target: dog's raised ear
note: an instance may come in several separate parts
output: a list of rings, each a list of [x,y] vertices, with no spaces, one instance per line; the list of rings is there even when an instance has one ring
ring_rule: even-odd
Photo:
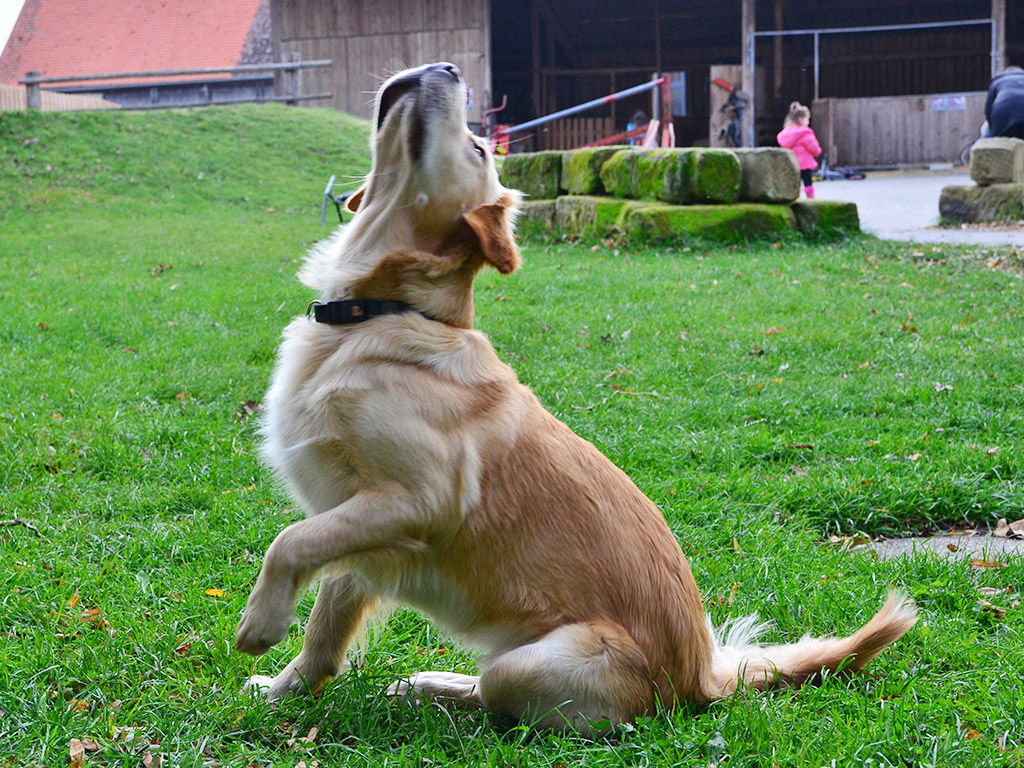
[[[509,274],[520,266],[521,260],[513,235],[513,226],[517,208],[517,201],[513,193],[508,193],[495,203],[479,206],[463,214],[463,218],[478,242],[480,251],[486,261],[503,274]]]
[[[357,211],[366,191],[366,185],[364,184],[351,194],[345,201],[345,208],[347,212],[354,213]]]

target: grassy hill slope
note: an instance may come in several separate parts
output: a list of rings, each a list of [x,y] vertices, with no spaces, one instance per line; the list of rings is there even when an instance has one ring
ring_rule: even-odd
[[[39,211],[59,200],[73,198],[102,205],[127,205],[143,202],[184,209],[200,202],[293,211],[319,209],[321,191],[332,172],[352,187],[370,168],[366,121],[329,110],[291,108],[278,105],[246,105],[226,108],[148,112],[0,113],[0,216],[10,217],[27,206]]]

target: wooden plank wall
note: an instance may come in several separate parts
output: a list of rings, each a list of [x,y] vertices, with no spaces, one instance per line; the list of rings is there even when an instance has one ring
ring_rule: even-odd
[[[478,0],[309,0],[271,0],[275,61],[285,53],[298,51],[303,60],[329,58],[335,62],[331,68],[307,70],[302,73],[303,93],[332,92],[334,99],[314,102],[318,106],[329,106],[364,117],[371,117],[374,93],[387,76],[404,68],[437,61],[449,61],[460,67],[471,89],[470,122],[480,121],[483,110],[490,106],[490,54],[489,5]]]
[[[849,166],[868,167],[957,162],[962,147],[978,138],[984,115],[985,92],[848,99],[822,99],[812,104],[812,125],[832,166]]]
[[[105,109],[118,109],[120,105],[97,96],[74,94],[68,94],[41,90],[41,110],[46,111],[75,111]],[[15,86],[0,84],[0,111],[18,111],[26,109],[26,90],[24,86]]]
[[[599,117],[597,118],[566,118],[554,121],[537,129],[537,143],[540,149],[547,150],[564,150],[577,148],[606,137],[616,134],[614,119],[610,117]]]

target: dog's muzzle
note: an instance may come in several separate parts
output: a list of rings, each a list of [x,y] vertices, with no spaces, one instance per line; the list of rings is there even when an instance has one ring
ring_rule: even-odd
[[[456,65],[446,62],[440,62],[426,65],[400,73],[386,83],[379,97],[376,121],[376,130],[380,130],[389,112],[403,96],[420,88],[426,78],[439,76],[449,78],[457,84],[463,81],[461,72]]]

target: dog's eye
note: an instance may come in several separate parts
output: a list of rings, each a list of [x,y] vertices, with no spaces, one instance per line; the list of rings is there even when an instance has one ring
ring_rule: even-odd
[[[475,142],[472,142],[472,147],[473,149],[481,160],[486,159],[486,155],[485,151],[482,146],[481,146]]]

